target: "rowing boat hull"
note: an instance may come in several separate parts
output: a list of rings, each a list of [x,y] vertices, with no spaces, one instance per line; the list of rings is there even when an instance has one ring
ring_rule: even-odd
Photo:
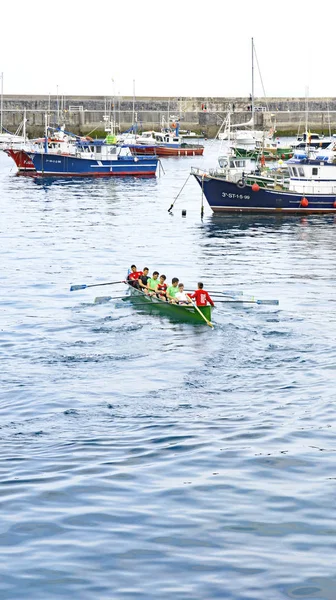
[[[199,313],[194,306],[172,304],[155,297],[150,297],[139,290],[129,285],[130,297],[134,305],[141,303],[141,308],[148,309],[164,315],[170,316],[176,320],[186,322],[191,322],[195,324],[206,324],[206,322]],[[198,307],[201,312],[208,321],[211,321],[211,316],[212,306],[206,306],[204,307]]]

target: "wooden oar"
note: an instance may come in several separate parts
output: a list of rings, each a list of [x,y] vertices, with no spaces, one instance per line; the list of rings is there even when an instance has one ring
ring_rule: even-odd
[[[214,325],[209,321],[198,307],[195,302],[191,299],[191,303],[204,320],[207,324],[209,327],[214,328]]]
[[[219,303],[254,303],[260,305],[279,305],[279,300],[272,300],[254,299],[248,298],[250,299],[239,298],[241,299],[221,299],[223,300],[217,299],[215,300],[216,304]]]
[[[212,290],[208,290],[208,293],[211,294],[217,294],[227,296],[241,296],[243,295],[243,291],[225,290],[218,290],[216,291]],[[190,290],[185,293],[194,293]]]
[[[93,284],[87,284],[75,285],[71,285],[70,290],[71,291],[72,291],[89,288],[92,287],[103,286],[108,285],[112,285],[120,283],[126,283],[125,280],[121,280],[123,281],[107,282],[108,283]]]
[[[223,291],[217,290],[218,291],[212,290],[208,290],[208,293],[217,295],[216,294],[228,296],[241,296],[243,295],[243,291],[227,290],[221,290]]]

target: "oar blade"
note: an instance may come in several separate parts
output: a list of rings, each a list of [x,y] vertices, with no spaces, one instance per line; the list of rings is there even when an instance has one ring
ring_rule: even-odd
[[[279,305],[279,300],[256,300],[255,302],[260,305]]]
[[[97,304],[99,304],[107,302],[111,300],[112,298],[112,296],[100,296],[102,297],[97,297],[94,299],[94,303]]]
[[[70,290],[70,291],[74,291],[84,289],[86,289],[87,285],[85,284],[81,284],[83,285],[71,285]]]

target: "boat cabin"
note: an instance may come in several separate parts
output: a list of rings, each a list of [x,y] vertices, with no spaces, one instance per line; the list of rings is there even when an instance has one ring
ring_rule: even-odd
[[[157,144],[172,144],[176,145],[181,143],[181,141],[179,137],[171,134],[169,133],[164,132],[162,133],[156,133],[155,136],[155,140]]]
[[[118,156],[122,153],[124,155],[129,152],[124,153],[127,148],[122,148],[118,146],[106,143],[105,140],[85,141],[80,140],[76,144],[76,156],[82,158],[87,158],[99,160],[118,160]]]
[[[218,159],[218,168],[209,170],[209,175],[224,178],[233,182],[237,182],[243,179],[247,175],[256,171],[256,161],[252,158],[244,158],[233,156],[220,156]]]
[[[336,166],[332,155],[320,152],[312,159],[303,158],[300,162],[297,158],[287,161],[287,165],[289,170],[290,179],[289,190],[304,194],[336,194]]]

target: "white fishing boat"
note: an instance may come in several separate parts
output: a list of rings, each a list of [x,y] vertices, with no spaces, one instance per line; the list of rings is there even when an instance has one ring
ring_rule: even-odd
[[[324,149],[328,147],[333,141],[331,137],[320,135],[317,133],[312,133],[306,130],[302,135],[298,135],[295,142],[292,143],[291,146],[293,150],[306,150],[307,146],[311,149]]]

